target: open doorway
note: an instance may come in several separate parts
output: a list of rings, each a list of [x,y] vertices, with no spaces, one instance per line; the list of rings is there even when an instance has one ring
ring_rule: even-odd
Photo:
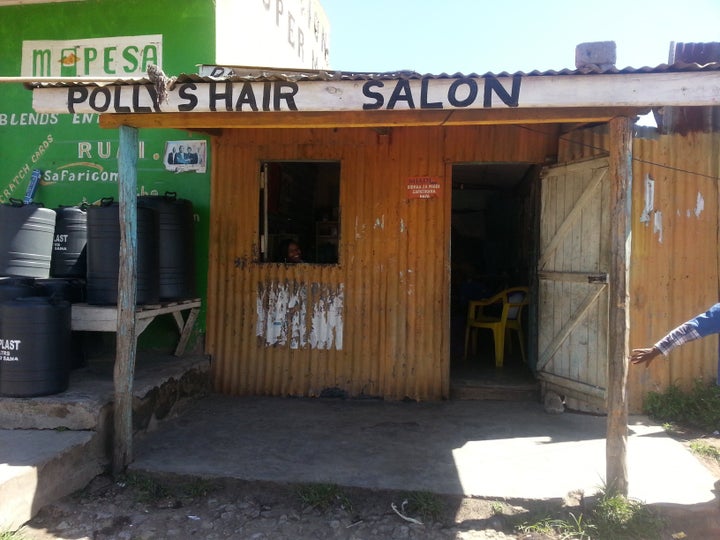
[[[526,163],[470,163],[452,165],[451,272],[451,380],[453,394],[457,396],[470,387],[486,389],[485,398],[512,399],[511,395],[521,386],[529,397],[538,392],[532,370],[534,350],[530,337],[532,305],[523,306],[520,310],[524,351],[520,346],[517,331],[507,332],[505,341],[502,367],[497,367],[493,332],[485,328],[472,328],[466,351],[467,314],[472,301],[489,298],[511,287],[531,287],[535,262],[537,196],[540,167]],[[484,308],[486,313],[500,315],[500,306]]]

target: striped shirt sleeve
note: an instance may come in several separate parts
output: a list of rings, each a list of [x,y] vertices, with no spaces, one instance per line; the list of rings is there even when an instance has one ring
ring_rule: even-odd
[[[667,355],[672,350],[686,343],[700,338],[701,337],[697,331],[697,329],[688,322],[687,322],[674,329],[654,345],[663,355]]]
[[[654,345],[663,355],[667,355],[670,351],[683,344],[706,336],[715,333],[720,333],[720,303],[713,306],[705,312],[686,322],[674,329]]]

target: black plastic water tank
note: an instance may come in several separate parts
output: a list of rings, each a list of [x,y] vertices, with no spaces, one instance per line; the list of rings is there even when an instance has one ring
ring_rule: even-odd
[[[34,280],[32,289],[35,295],[48,297],[56,300],[62,300],[72,303],[85,302],[85,280],[77,278],[44,278]],[[71,332],[70,355],[70,370],[85,367],[85,358],[83,347],[84,333],[80,332]]]
[[[119,204],[113,202],[113,198],[104,198],[99,206],[90,206],[87,210],[88,236],[87,251],[86,300],[88,304],[99,305],[117,305],[120,258],[120,237]],[[137,211],[137,257],[136,261],[137,277],[136,304],[158,303],[159,298],[158,246],[157,215],[154,209],[138,204]]]
[[[166,192],[165,196],[144,196],[138,197],[138,204],[149,206],[155,209],[158,215],[159,294],[161,299],[168,300],[191,298],[195,296],[195,260],[194,237],[193,206],[190,200],[177,198],[177,194],[173,192]]]
[[[53,238],[56,215],[54,210],[48,209],[36,204],[25,204],[17,199],[10,199],[10,203],[0,205],[0,276],[38,277],[43,278],[49,277]]]
[[[59,300],[64,300],[73,303],[85,302],[85,280],[78,278],[44,278],[35,280],[35,287],[37,296],[45,296],[52,297]]]
[[[85,278],[86,274],[87,217],[86,207],[60,207],[55,209],[56,217],[50,271],[50,276],[55,277]]]
[[[65,391],[68,387],[70,367],[69,359],[71,328],[71,307],[68,302],[56,301],[46,297],[27,297],[0,302],[0,395],[10,397],[30,397],[54,394]]]
[[[34,279],[32,278],[18,277],[0,277],[0,302],[8,300],[11,300],[22,297],[35,296],[40,295]]]

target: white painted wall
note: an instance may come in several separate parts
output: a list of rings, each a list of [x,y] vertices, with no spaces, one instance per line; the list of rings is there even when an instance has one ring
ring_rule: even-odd
[[[216,0],[216,65],[278,67],[301,69],[329,69],[329,22],[319,0]]]

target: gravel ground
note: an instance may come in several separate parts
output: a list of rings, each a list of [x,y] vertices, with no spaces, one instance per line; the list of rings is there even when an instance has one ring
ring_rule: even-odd
[[[11,540],[132,540],[191,539],[310,540],[333,539],[343,540],[402,539],[453,540],[509,539],[538,540],[560,538],[536,533],[521,533],[517,527],[521,523],[533,523],[550,516],[567,518],[569,511],[577,516],[586,511],[581,494],[569,495],[566,501],[496,501],[480,499],[320,486],[294,486],[232,480],[207,480],[174,476],[163,477],[132,474],[117,482],[108,476],[98,476],[87,487],[44,508],[17,533]],[[661,536],[653,535],[652,540],[720,538],[720,508],[716,505],[705,508],[653,509],[667,523]],[[686,445],[696,440],[720,449],[720,437],[717,433],[700,438],[693,432],[679,432],[674,435]],[[718,459],[699,458],[720,479],[720,463]]]
[[[404,539],[543,539],[549,536],[514,533],[514,524],[522,522],[529,510],[521,504],[465,498],[451,498],[425,494],[423,498],[412,499],[403,507],[408,494],[334,488],[326,485],[327,492],[312,486],[281,486],[264,483],[157,478],[133,475],[119,483],[106,476],[99,476],[84,489],[44,508],[18,532],[23,540],[45,540],[54,539],[91,540],[220,539],[230,538],[258,540],[381,539],[385,540]],[[392,504],[406,519],[393,511]],[[311,505],[316,499],[320,505]]]

